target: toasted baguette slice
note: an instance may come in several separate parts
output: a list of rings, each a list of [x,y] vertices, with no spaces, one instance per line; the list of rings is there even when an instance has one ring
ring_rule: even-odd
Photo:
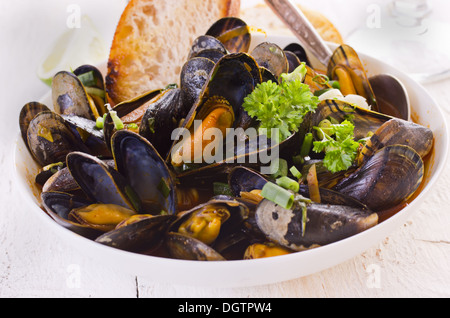
[[[292,33],[286,25],[272,12],[268,6],[263,3],[254,6],[242,9],[240,16],[248,24],[262,29],[271,34],[284,35],[292,35]],[[310,9],[304,6],[298,5],[302,11],[324,40],[340,44],[344,42],[340,33],[328,18],[319,12]]]
[[[109,57],[106,84],[109,102],[114,105],[133,98],[151,90],[163,88],[172,83],[179,83],[181,69],[187,59],[192,43],[196,37],[203,35],[216,20],[228,16],[238,16],[240,11],[240,0],[131,0],[122,15],[116,30]]]

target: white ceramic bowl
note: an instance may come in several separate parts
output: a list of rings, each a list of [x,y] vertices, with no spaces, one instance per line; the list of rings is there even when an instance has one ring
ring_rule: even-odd
[[[426,196],[432,189],[444,167],[448,149],[448,132],[443,114],[436,103],[423,87],[403,73],[369,56],[360,55],[370,74],[389,73],[400,78],[410,94],[413,119],[419,123],[432,129],[435,135],[435,146],[430,167],[426,175],[425,186],[416,199],[400,212],[373,228],[347,239],[316,249],[280,257],[248,261],[206,262],[185,261],[146,256],[127,252],[104,246],[79,236],[60,226],[44,213],[40,206],[39,191],[34,185],[34,177],[38,168],[18,133],[15,153],[16,181],[21,185],[25,200],[30,204],[31,209],[42,221],[39,225],[57,233],[64,241],[69,242],[74,249],[79,249],[83,254],[101,264],[116,266],[118,271],[145,277],[156,282],[162,282],[183,285],[216,287],[220,288],[245,287],[281,282],[309,275],[337,265],[354,257],[377,244],[407,221],[411,214],[418,209]],[[265,40],[276,43],[283,47],[297,40],[290,37],[271,37],[253,36],[253,46]],[[51,108],[50,93],[41,101]]]

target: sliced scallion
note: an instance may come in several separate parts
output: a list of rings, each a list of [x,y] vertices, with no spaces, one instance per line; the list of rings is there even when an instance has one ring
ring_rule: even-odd
[[[299,180],[302,179],[302,175],[300,171],[294,166],[293,165],[290,169],[291,174],[296,178]]]
[[[275,172],[272,175],[273,178],[283,177],[288,175],[288,164],[286,160],[278,158],[278,159],[273,160],[271,164],[271,171]]]
[[[288,190],[290,190],[294,192],[298,192],[300,187],[299,183],[297,181],[293,180],[288,177],[283,177],[278,179],[277,178],[276,182],[278,185]]]
[[[291,209],[294,203],[294,194],[291,192],[273,183],[268,182],[264,187],[261,193],[261,196],[268,200],[273,202],[278,205],[286,209]]]
[[[116,130],[120,130],[124,129],[124,125],[120,118],[118,116],[116,111],[111,111],[109,112],[114,123],[115,127]]]

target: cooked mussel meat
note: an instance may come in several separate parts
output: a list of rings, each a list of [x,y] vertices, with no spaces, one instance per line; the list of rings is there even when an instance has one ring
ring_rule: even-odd
[[[329,62],[327,74],[330,79],[337,80],[340,84],[342,93],[345,96],[350,94],[363,96],[372,107],[373,111],[378,111],[377,102],[363,65],[358,55],[354,49],[347,45],[340,45],[334,52]]]

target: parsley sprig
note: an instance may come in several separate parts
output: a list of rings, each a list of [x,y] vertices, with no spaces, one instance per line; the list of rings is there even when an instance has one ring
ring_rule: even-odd
[[[261,133],[265,133],[269,138],[278,138],[277,142],[282,142],[293,134],[298,131],[306,114],[315,110],[319,102],[318,98],[311,92],[310,87],[302,82],[304,74],[305,66],[303,64],[289,76],[283,74],[280,78],[280,84],[269,81],[259,84],[251,94],[244,99],[243,107],[252,118],[256,118],[259,122],[259,129]],[[271,128],[279,128],[279,136],[272,136]]]
[[[324,165],[330,172],[335,173],[347,170],[352,166],[357,156],[358,149],[360,144],[354,140],[354,132],[355,126],[350,121],[346,120],[339,124],[335,124],[319,125],[319,127],[314,127],[318,134],[324,140],[314,142],[314,146],[313,151],[317,153],[325,152]]]

